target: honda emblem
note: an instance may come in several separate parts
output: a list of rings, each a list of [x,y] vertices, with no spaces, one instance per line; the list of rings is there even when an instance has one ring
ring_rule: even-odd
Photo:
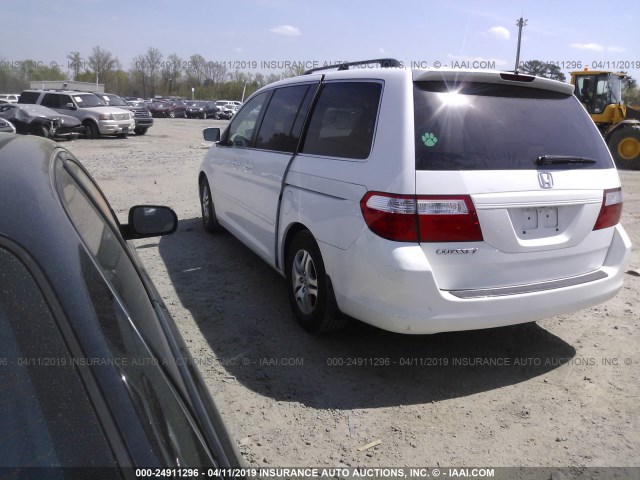
[[[552,188],[553,186],[553,178],[550,172],[539,172],[538,175],[539,183],[542,188],[547,189]]]

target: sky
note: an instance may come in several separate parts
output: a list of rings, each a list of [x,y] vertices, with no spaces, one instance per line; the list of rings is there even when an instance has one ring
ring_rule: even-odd
[[[521,60],[538,60],[556,63],[565,74],[576,69],[624,70],[640,80],[640,9],[633,2],[488,0],[432,1],[318,0],[180,0],[67,0],[60,2],[45,0],[0,0],[4,17],[0,31],[0,62],[15,62],[29,59],[49,65],[58,65],[64,73],[69,70],[67,54],[77,50],[85,60],[94,46],[100,46],[118,58],[123,69],[130,69],[135,57],[145,53],[149,47],[157,48],[165,58],[174,53],[186,61],[192,54],[201,54],[207,61],[220,62],[230,71],[238,69],[247,73],[280,74],[291,61],[308,68],[331,63],[385,57],[397,58],[406,66],[491,68],[514,70],[518,35],[517,19],[523,17],[528,21],[522,32]]]

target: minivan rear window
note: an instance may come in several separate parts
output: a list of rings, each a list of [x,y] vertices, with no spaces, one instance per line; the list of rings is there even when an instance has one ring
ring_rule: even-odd
[[[417,170],[523,170],[540,168],[536,162],[540,156],[581,158],[596,160],[588,163],[564,163],[557,165],[544,165],[545,169],[587,168],[592,169],[612,168],[613,164],[606,146],[590,118],[578,101],[571,95],[528,87],[480,83],[466,83],[448,84],[440,81],[414,82],[415,149]]]

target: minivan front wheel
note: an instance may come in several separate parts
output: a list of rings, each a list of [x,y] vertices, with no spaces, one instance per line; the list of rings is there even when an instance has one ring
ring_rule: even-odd
[[[304,230],[295,235],[287,252],[285,273],[287,280],[289,301],[294,314],[303,328],[312,333],[321,333],[338,330],[346,326],[347,320],[339,311],[336,304],[331,284],[327,276],[319,247],[309,231]]]

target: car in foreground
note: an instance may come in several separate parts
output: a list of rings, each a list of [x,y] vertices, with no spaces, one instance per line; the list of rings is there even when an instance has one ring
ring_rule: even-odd
[[[25,478],[25,472],[41,477],[34,467],[103,467],[100,478],[130,478],[134,468],[156,468],[233,467],[239,465],[238,455],[195,364],[172,319],[128,240],[170,234],[177,228],[177,217],[170,208],[159,206],[133,206],[129,211],[127,224],[121,224],[100,189],[82,165],[71,153],[48,139],[0,133],[0,363],[0,426],[4,434],[0,436],[0,468],[10,478]]]
[[[109,93],[96,93],[96,95],[104,101],[107,105],[129,111],[133,114],[135,123],[134,132],[138,135],[142,135],[146,134],[149,128],[153,126],[153,119],[151,114],[147,107],[143,104],[132,105],[117,95]]]
[[[41,105],[49,108],[59,113],[72,116],[80,120],[85,129],[85,137],[89,139],[99,139],[101,135],[114,135],[125,138],[133,131],[135,124],[132,113],[127,110],[109,106],[101,99],[92,93],[87,92],[48,90],[24,90],[20,96],[19,103]]]
[[[513,72],[405,69],[396,61],[385,59],[320,69],[263,87],[250,97],[223,132],[216,128],[204,129],[205,140],[216,141],[206,154],[198,174],[203,227],[211,233],[226,228],[285,277],[291,309],[301,325],[311,332],[335,331],[351,317],[390,331],[413,334],[480,329],[529,322],[595,305],[614,296],[621,289],[631,243],[620,221],[624,198],[618,173],[601,135],[573,93],[572,85]]]
[[[26,135],[30,134],[48,138],[62,138],[70,140],[75,139],[83,135],[85,130],[80,121],[77,119],[68,115],[61,114],[41,105],[24,104],[16,103],[0,104],[0,117],[11,122],[15,126],[17,133]]]

